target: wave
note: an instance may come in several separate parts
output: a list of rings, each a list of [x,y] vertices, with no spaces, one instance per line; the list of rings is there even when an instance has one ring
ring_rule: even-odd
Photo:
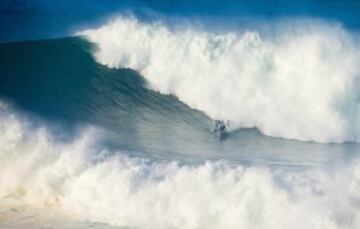
[[[16,111],[7,104],[2,102],[0,108],[0,206],[2,210],[0,217],[1,225],[7,225],[8,220],[7,216],[28,208],[42,209],[59,212],[75,222],[90,222],[105,223],[109,225],[143,228],[251,228],[318,228],[358,228],[360,224],[360,174],[358,161],[354,161],[352,165],[347,168],[331,170],[323,169],[295,171],[286,169],[255,166],[229,165],[226,161],[206,162],[195,165],[181,165],[175,162],[159,162],[127,156],[125,152],[111,152],[99,144],[100,133],[96,127],[82,128],[73,140],[62,140],[61,133],[54,134],[44,123],[37,123]],[[31,218],[31,211],[26,213],[28,217],[21,218],[17,224],[34,225],[40,221],[42,225],[47,221]],[[3,207],[5,201],[12,203],[7,209],[12,213],[6,214]]]
[[[269,25],[271,32],[258,31],[230,32],[215,33],[195,26],[181,26],[170,28],[160,22],[148,23],[141,22],[134,18],[120,17],[98,28],[82,31],[78,33],[98,46],[93,54],[98,62],[111,68],[131,68],[140,72],[145,78],[152,89],[165,94],[172,94],[191,107],[204,112],[213,119],[226,121],[230,130],[256,127],[265,135],[305,141],[328,142],[360,141],[359,105],[360,53],[356,35],[344,29],[341,25],[318,21],[298,21]]]
[[[0,44],[0,70],[4,73],[0,79],[0,97],[11,101],[23,110],[52,122],[56,129],[66,128],[71,129],[81,123],[90,123],[100,127],[109,134],[104,140],[110,145],[126,150],[132,150],[133,155],[190,162],[203,161],[207,159],[214,160],[225,158],[233,163],[243,162],[305,166],[321,165],[350,158],[353,152],[359,150],[360,144],[341,144],[333,145],[306,143],[295,141],[285,141],[264,136],[254,129],[243,129],[227,135],[223,141],[212,133],[212,121],[201,112],[191,109],[174,97],[158,93],[147,88],[144,79],[135,71],[127,69],[110,69],[95,62],[91,54],[93,46],[85,40],[77,38],[66,38],[64,39],[45,40]],[[8,58],[7,53],[15,53],[18,58]],[[25,81],[30,83],[24,84],[18,84]],[[37,59],[32,57],[36,53]],[[13,66],[23,66],[18,68]]]

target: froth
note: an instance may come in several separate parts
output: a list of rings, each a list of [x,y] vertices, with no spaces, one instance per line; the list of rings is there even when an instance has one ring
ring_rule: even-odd
[[[132,18],[121,17],[99,28],[83,31],[79,33],[98,46],[94,54],[97,61],[112,68],[132,68],[138,70],[147,80],[151,88],[165,94],[172,94],[191,107],[203,111],[212,118],[228,121],[230,129],[257,127],[265,135],[308,141],[331,142],[360,141],[360,137],[358,109],[359,105],[358,99],[360,70],[360,50],[355,40],[355,36],[338,25],[321,22],[312,23],[306,22],[274,26],[274,32],[265,36],[257,31],[214,33],[192,27],[177,29],[170,29],[159,22],[147,24]]]
[[[206,162],[196,165],[180,165],[175,162],[153,162],[138,158],[131,158],[122,152],[107,153],[97,142],[99,137],[95,128],[85,128],[71,141],[64,142],[49,132],[47,127],[37,127],[13,111],[0,108],[0,209],[3,214],[4,200],[11,200],[12,204],[26,208],[54,209],[76,221],[98,222],[113,225],[140,228],[299,228],[358,228],[360,224],[359,204],[360,200],[360,174],[357,161],[347,169],[339,169],[333,172],[326,170],[289,171],[284,169],[252,166],[229,166],[226,161]],[[7,220],[6,215],[2,214],[0,223],[6,225]],[[30,224],[36,227],[36,223],[43,224],[41,218]]]

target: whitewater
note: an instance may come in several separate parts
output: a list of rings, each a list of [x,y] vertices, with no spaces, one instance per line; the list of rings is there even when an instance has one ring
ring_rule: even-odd
[[[3,101],[0,110],[0,183],[1,207],[0,218],[2,225],[9,228],[48,226],[70,228],[104,227],[103,223],[109,225],[136,228],[287,228],[358,228],[360,224],[359,204],[360,180],[359,161],[355,160],[347,167],[321,169],[317,168],[299,171],[283,168],[274,168],[262,166],[229,165],[227,161],[207,161],[194,165],[182,165],[176,162],[155,162],[147,159],[129,157],[127,153],[119,151],[111,152],[100,144],[101,132],[97,128],[89,126],[80,128],[72,140],[64,140],[54,134],[43,122],[37,123]],[[99,224],[82,223],[78,222],[91,222]]]
[[[229,131],[241,128],[256,128],[266,135],[290,139],[327,143],[356,142],[360,140],[359,122],[360,118],[359,109],[360,49],[357,35],[346,30],[340,24],[308,19],[273,23],[271,33],[253,30],[220,32],[207,31],[204,27],[193,25],[178,26],[170,29],[167,25],[158,21],[144,23],[133,17],[120,17],[98,28],[82,31],[77,33],[97,45],[94,55],[97,61],[111,68],[129,68],[137,70],[147,80],[149,87],[161,93],[174,95],[192,108],[202,111],[213,119],[226,121]]]

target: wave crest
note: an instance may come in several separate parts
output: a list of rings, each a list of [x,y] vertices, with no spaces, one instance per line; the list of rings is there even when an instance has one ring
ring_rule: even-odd
[[[158,22],[146,24],[132,18],[120,18],[97,29],[83,31],[79,33],[98,46],[94,54],[97,61],[112,68],[130,68],[138,70],[147,80],[151,88],[162,93],[172,94],[191,107],[202,111],[212,118],[229,121],[231,129],[256,127],[266,135],[307,141],[332,142],[360,141],[358,105],[360,70],[360,49],[355,41],[355,36],[338,25],[323,23],[298,23],[274,26],[274,31],[270,36],[254,31],[218,33],[212,33],[205,30],[192,28],[170,29]]]

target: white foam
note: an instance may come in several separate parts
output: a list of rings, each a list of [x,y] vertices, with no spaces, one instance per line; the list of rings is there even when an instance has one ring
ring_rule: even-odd
[[[23,209],[20,216],[32,216],[31,210],[24,209],[46,209],[38,212],[59,212],[75,222],[95,222],[134,228],[299,228],[360,228],[360,176],[359,163],[355,162],[346,169],[339,169],[333,172],[322,169],[306,171],[290,171],[280,169],[252,166],[230,166],[225,162],[208,162],[198,165],[179,165],[174,162],[151,162],[137,158],[130,158],[121,152],[106,153],[97,142],[97,131],[93,128],[85,128],[73,141],[63,142],[49,132],[46,127],[37,127],[8,108],[0,108],[0,226],[8,225],[10,220],[14,228],[24,225],[35,227],[49,223],[38,215],[35,219],[14,216],[14,211],[10,214],[4,213],[4,209]],[[55,215],[51,215],[53,226],[65,219],[57,220]],[[17,207],[4,206],[4,201]],[[20,219],[17,226],[13,219]]]
[[[147,24],[132,18],[121,17],[99,28],[83,31],[79,33],[98,46],[94,54],[97,61],[112,68],[130,68],[138,70],[147,80],[151,88],[165,94],[172,94],[191,107],[203,111],[212,118],[230,121],[230,129],[256,127],[266,135],[307,141],[330,142],[360,141],[359,105],[360,49],[355,40],[355,36],[338,25],[321,22],[309,21],[274,25],[272,34],[265,36],[256,31],[217,33],[191,27],[169,29],[159,22]]]

